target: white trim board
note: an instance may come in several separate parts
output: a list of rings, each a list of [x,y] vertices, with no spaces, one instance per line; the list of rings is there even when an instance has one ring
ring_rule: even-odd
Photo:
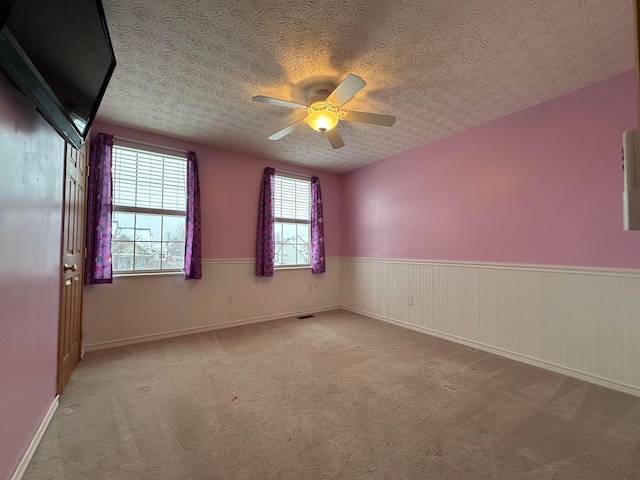
[[[11,480],[21,480],[29,465],[57,409],[59,405],[59,395],[56,395],[44,418],[21,459],[16,469],[11,477]]]
[[[371,258],[364,257],[340,257],[343,262],[369,262],[392,264],[402,264],[421,265],[474,268],[505,270],[513,270],[552,273],[569,274],[578,274],[594,276],[629,277],[632,278],[640,278],[640,269],[630,268],[603,267],[587,266],[575,266],[555,265],[488,262],[461,261],[406,259]]]
[[[339,304],[315,309],[303,310],[281,314],[270,315],[228,322],[200,327],[176,330],[169,332],[147,335],[114,341],[103,342],[94,344],[86,345],[84,350],[87,352],[110,348],[176,337],[193,334],[202,333],[210,331],[241,326],[269,321],[288,318],[334,310],[341,308]]]
[[[380,315],[347,306],[341,306],[342,309],[378,320],[412,330],[447,340],[455,343],[460,344],[537,367],[571,377],[603,387],[612,389],[640,397],[640,388],[622,383],[610,380],[594,375],[579,371],[510,351],[494,347],[481,343],[440,332],[424,327],[411,324]]]

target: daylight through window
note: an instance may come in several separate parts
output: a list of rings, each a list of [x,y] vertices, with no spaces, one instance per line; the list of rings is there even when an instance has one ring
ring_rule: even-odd
[[[310,265],[310,220],[311,186],[310,180],[305,178],[289,176],[276,172],[275,179],[274,213],[275,219],[275,258],[274,265],[278,267]]]
[[[128,146],[114,145],[112,156],[113,200],[112,227],[112,264],[114,273],[126,273],[160,271],[178,271],[184,269],[186,202],[187,195],[186,174],[187,167],[186,156],[178,156],[136,149]]]

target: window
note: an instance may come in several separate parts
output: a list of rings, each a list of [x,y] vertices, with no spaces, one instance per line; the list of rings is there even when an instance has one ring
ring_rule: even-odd
[[[311,184],[308,178],[286,175],[276,172],[275,179],[274,213],[275,219],[275,259],[274,263],[276,267],[299,266],[310,265],[310,222]]]
[[[180,271],[184,269],[187,188],[186,183],[187,163],[186,156],[178,156],[158,151],[145,151],[119,142],[113,147],[112,162],[113,197],[112,232],[112,265],[114,273],[155,272],[162,271]]]

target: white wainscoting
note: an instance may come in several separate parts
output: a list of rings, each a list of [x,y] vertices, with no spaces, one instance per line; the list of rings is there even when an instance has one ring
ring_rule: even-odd
[[[172,336],[338,308],[340,301],[340,259],[331,257],[327,259],[326,274],[312,275],[310,269],[277,270],[272,278],[254,277],[254,259],[203,260],[203,279],[185,281],[182,275],[117,276],[112,285],[98,285],[85,288],[83,342],[88,350]],[[233,294],[233,303],[227,303],[227,294]]]
[[[557,267],[553,266],[375,259],[341,257],[341,303],[343,308],[452,340],[640,396],[640,270],[579,267]],[[413,295],[413,307],[407,304],[407,295]]]

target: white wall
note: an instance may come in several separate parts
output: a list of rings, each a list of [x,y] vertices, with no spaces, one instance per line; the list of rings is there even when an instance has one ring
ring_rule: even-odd
[[[190,333],[257,321],[266,320],[337,308],[340,302],[340,259],[328,257],[326,274],[312,275],[310,269],[277,270],[273,278],[259,278],[254,275],[254,259],[203,260],[203,279],[185,281],[182,275],[168,275],[116,277],[112,285],[98,285],[85,287],[84,336],[83,343],[87,349],[111,346],[138,340],[160,338],[178,333]],[[233,304],[227,304],[227,294],[233,294]]]
[[[534,265],[390,260],[342,257],[342,304],[344,308],[480,348],[640,396],[640,270],[587,267],[559,267]],[[413,295],[413,306],[407,305],[407,295]]]

